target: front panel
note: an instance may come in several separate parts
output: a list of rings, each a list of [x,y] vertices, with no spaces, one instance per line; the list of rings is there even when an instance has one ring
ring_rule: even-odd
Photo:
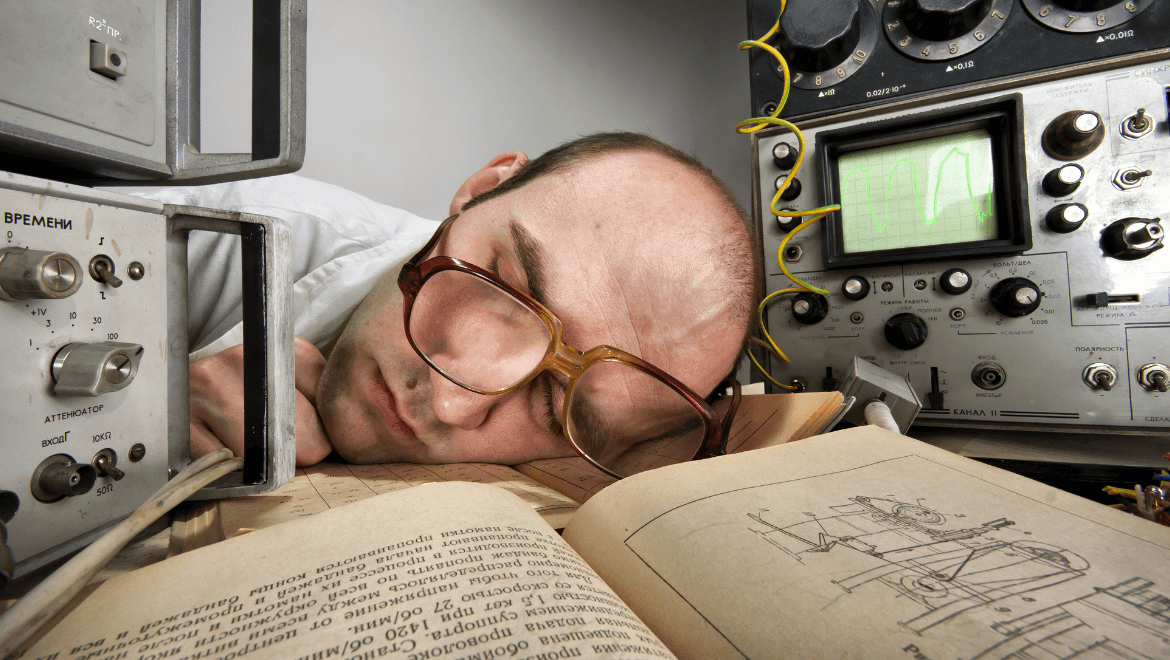
[[[7,527],[19,574],[40,563],[57,547],[128,515],[168,480],[168,418],[171,405],[187,405],[185,392],[172,392],[168,386],[168,356],[166,219],[160,205],[133,199],[138,208],[118,207],[112,195],[92,194],[89,202],[0,186],[0,214],[3,218],[0,263],[0,325],[5,329],[0,341],[5,358],[4,377],[0,386],[1,450],[0,488],[19,497],[19,509]]]
[[[1010,89],[805,123],[806,155],[797,176],[801,193],[777,206],[801,210],[843,202],[843,211],[802,229],[790,239],[781,258],[793,273],[829,293],[821,319],[812,293],[784,297],[766,313],[769,331],[793,362],[769,361],[772,375],[814,389],[833,389],[854,355],[908,377],[925,402],[918,423],[1038,425],[1044,428],[1170,430],[1170,394],[1165,393],[1170,362],[1170,250],[1162,249],[1163,219],[1170,219],[1170,116],[1170,59],[1091,73],[1072,71],[1051,82],[1015,85]],[[769,292],[791,285],[776,263],[777,248],[792,226],[767,210],[788,163],[772,154],[777,143],[797,144],[789,132],[770,128],[754,139],[755,210],[761,221]],[[985,117],[995,110],[1011,119],[995,124]]]

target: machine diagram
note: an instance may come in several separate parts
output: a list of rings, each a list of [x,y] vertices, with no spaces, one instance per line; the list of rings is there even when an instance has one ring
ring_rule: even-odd
[[[917,614],[899,621],[901,626],[920,635],[930,631],[959,635],[973,624],[996,633],[994,641],[969,659],[1080,658],[1161,658],[1170,653],[1170,598],[1154,590],[1152,581],[1136,577],[1105,587],[1091,587],[1090,563],[1069,548],[1032,539],[1012,521],[1004,518],[968,525],[963,514],[942,512],[923,505],[922,501],[904,502],[892,497],[855,496],[821,514],[804,512],[805,520],[778,523],[766,508],[747,515],[753,522],[749,530],[795,562],[824,566],[842,553],[858,553],[872,558],[871,567],[831,581],[848,594],[877,587],[916,604]]]

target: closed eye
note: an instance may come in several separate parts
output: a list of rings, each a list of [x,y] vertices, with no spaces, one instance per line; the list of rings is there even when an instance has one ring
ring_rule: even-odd
[[[540,379],[544,388],[544,401],[545,405],[544,418],[546,428],[553,437],[562,439],[566,437],[563,425],[558,419],[556,413],[559,407],[557,401],[558,392],[563,406],[564,393],[563,389],[559,387],[560,383],[547,372],[542,375]]]

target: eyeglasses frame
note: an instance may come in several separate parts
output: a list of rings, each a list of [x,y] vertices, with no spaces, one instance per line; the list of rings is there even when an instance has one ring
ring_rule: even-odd
[[[623,350],[607,345],[599,345],[583,353],[564,342],[562,321],[553,312],[527,294],[504,282],[487,270],[455,257],[437,256],[421,261],[434,247],[459,214],[455,214],[442,221],[429,241],[403,265],[398,277],[398,285],[403,297],[404,332],[408,341],[418,356],[437,372],[459,387],[481,395],[498,396],[513,392],[524,386],[547,368],[568,376],[562,411],[562,427],[573,448],[591,464],[617,479],[623,478],[588,455],[578,444],[565,424],[574,386],[588,367],[600,362],[620,362],[659,379],[687,399],[701,414],[705,427],[704,440],[691,460],[703,454],[714,455],[725,454],[732,408],[722,424],[704,399],[680,381],[661,369]],[[505,389],[486,391],[469,386],[451,377],[429,359],[419,348],[409,330],[413,303],[426,281],[435,274],[449,270],[460,271],[474,276],[503,291],[535,313],[545,325],[549,333],[549,346],[541,362],[515,384]]]

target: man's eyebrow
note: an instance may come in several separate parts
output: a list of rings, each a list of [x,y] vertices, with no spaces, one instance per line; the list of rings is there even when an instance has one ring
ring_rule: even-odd
[[[513,219],[510,223],[510,230],[521,266],[524,271],[528,283],[529,295],[534,299],[547,307],[548,302],[544,294],[545,270],[545,260],[539,244],[523,225]]]

